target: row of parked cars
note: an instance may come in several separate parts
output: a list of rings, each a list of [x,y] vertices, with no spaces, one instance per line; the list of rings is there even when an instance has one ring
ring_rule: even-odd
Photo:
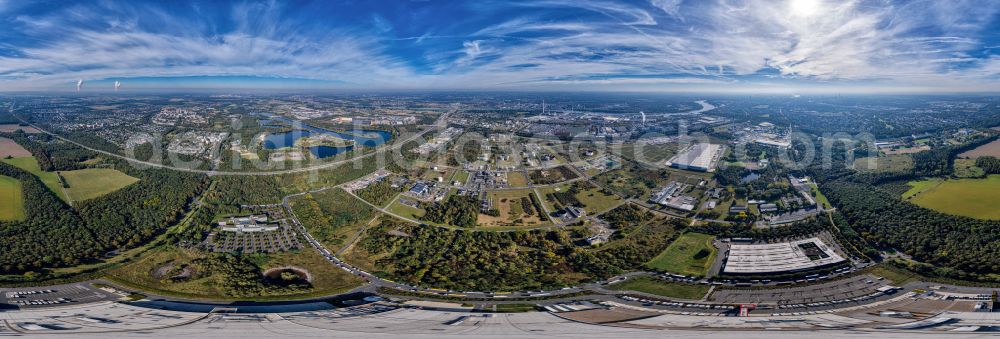
[[[681,308],[700,309],[709,309],[725,311],[730,310],[734,310],[736,307],[732,305],[712,304],[708,304],[684,302],[679,302],[648,299],[625,295],[619,297],[622,299],[630,301],[643,303],[646,306],[656,305]]]

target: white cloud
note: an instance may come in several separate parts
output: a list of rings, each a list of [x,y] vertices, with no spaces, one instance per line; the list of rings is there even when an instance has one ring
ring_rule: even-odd
[[[672,17],[677,18],[681,18],[680,13],[680,6],[683,0],[651,0],[651,4],[664,12]]]
[[[463,41],[463,47],[465,51],[466,56],[471,57],[469,58],[474,58],[481,53],[480,42],[479,40],[475,40],[471,41]]]
[[[369,29],[324,29],[318,33],[284,17],[280,3],[247,3],[234,6],[229,14],[236,27],[220,33],[208,20],[176,18],[157,10],[121,9],[120,15],[101,15],[77,5],[48,16],[17,15],[11,21],[22,34],[44,36],[29,46],[0,46],[13,51],[0,57],[0,87],[71,85],[77,78],[92,79],[131,76],[249,75],[335,80],[362,87],[452,88],[489,88],[545,84],[573,86],[755,86],[754,80],[767,76],[817,83],[835,83],[839,81],[876,81],[903,88],[997,84],[998,56],[977,56],[989,48],[979,38],[998,13],[997,0],[911,3],[897,5],[859,0],[821,0],[813,15],[792,14],[788,0],[762,1],[725,0],[711,1],[654,0],[642,5],[598,0],[539,0],[535,1],[488,3],[493,6],[515,7],[519,14],[499,23],[490,19],[494,8],[485,8],[466,19],[484,24],[458,32],[445,29],[447,25],[433,25],[417,37],[392,38],[395,23],[372,13]],[[420,52],[395,56],[387,46],[400,40]],[[144,30],[135,18],[139,15],[164,22],[156,31]],[[106,27],[79,23],[91,21],[106,23]],[[582,15],[563,15],[573,10]]]

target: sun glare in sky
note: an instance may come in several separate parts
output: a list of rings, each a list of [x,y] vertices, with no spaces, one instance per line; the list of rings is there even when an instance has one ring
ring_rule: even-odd
[[[818,13],[822,4],[820,0],[790,0],[790,11],[793,15],[803,17],[807,17],[812,16]]]

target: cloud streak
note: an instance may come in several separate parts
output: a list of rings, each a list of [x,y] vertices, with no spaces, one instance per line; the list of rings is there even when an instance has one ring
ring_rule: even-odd
[[[733,0],[703,1],[661,0],[618,2],[594,0],[543,0],[539,1],[486,1],[467,4],[458,9],[430,2],[402,3],[404,15],[383,10],[385,6],[346,8],[352,4],[321,4],[308,7],[274,1],[214,4],[183,9],[110,2],[61,8],[10,8],[0,14],[10,29],[0,33],[0,90],[71,88],[76,79],[94,80],[138,77],[246,76],[327,80],[341,88],[509,89],[535,86],[548,89],[636,89],[687,90],[691,87],[750,88],[771,82],[815,86],[863,83],[871,87],[902,88],[984,89],[998,87],[997,24],[1000,0],[903,2],[854,0],[841,1],[825,0],[809,14],[795,13],[787,1],[755,1]],[[342,18],[326,18],[344,12]]]

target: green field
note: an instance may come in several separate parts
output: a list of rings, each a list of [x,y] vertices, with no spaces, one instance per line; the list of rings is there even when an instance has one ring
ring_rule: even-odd
[[[521,172],[508,172],[507,174],[508,186],[513,187],[524,187],[528,186],[528,181],[525,175]]]
[[[5,159],[1,160],[8,164],[15,166],[31,173],[38,177],[45,185],[61,199],[68,202],[69,200],[64,193],[61,182],[57,174],[53,172],[46,172],[42,171],[37,161],[34,157],[17,157],[19,158]]]
[[[1000,220],[1000,210],[997,206],[996,201],[1000,200],[1000,175],[992,175],[984,179],[963,179],[939,181],[939,184],[924,184],[923,181],[915,183],[917,187],[927,187],[910,199],[911,202],[926,208],[949,214],[965,216],[979,219]]]
[[[58,172],[66,181],[69,187],[65,189],[72,201],[83,201],[99,197],[118,190],[139,181],[139,179],[129,176],[117,170],[111,169],[99,169],[93,168],[79,170]]]
[[[401,203],[397,200],[390,204],[386,210],[394,214],[414,220],[419,220],[426,213],[424,210],[415,208],[405,205]],[[411,200],[413,198],[408,198]]]
[[[558,210],[555,200],[550,199],[550,194],[557,192],[565,192],[571,189],[571,185],[582,185],[579,191],[573,196],[583,205],[583,209],[589,214],[597,214],[605,212],[623,203],[623,199],[618,196],[613,194],[609,195],[603,193],[600,189],[587,184],[573,183],[575,184],[565,184],[558,186],[545,188],[539,190],[541,201],[549,211],[553,211]]]
[[[705,276],[710,268],[717,254],[717,250],[712,244],[713,236],[699,233],[685,233],[672,243],[665,250],[650,261],[645,264],[649,268],[657,270],[690,276]]]
[[[595,214],[601,213],[609,210],[619,205],[623,202],[621,198],[613,194],[609,195],[602,192],[597,188],[589,188],[591,189],[584,190],[576,194],[577,199],[584,204],[584,208],[588,213]]]
[[[610,285],[608,289],[623,291],[633,291],[657,295],[670,298],[676,298],[692,300],[700,300],[709,292],[709,286],[705,285],[689,284],[674,283],[648,277],[638,277],[629,279],[624,282]]]
[[[976,165],[976,159],[955,159],[953,167],[955,176],[961,178],[982,178],[985,174],[984,170]]]
[[[15,221],[25,219],[25,212],[21,184],[17,179],[5,176],[0,176],[0,221]]]
[[[470,175],[467,171],[463,170],[459,170],[454,173],[454,175],[451,181],[456,181],[461,183],[464,184],[467,182]]]
[[[815,193],[816,202],[822,207],[827,209],[832,207],[827,197],[819,190],[818,186],[814,183],[810,184],[810,186],[815,190],[816,194]]]
[[[677,151],[677,145],[673,143],[661,144],[629,143],[621,147],[621,155],[644,163],[660,163],[675,155]]]
[[[902,199],[909,199],[921,193],[929,190],[934,188],[943,182],[943,179],[937,178],[928,179],[917,181],[913,181],[906,183],[912,188],[902,194]]]
[[[913,158],[909,155],[892,155],[888,156],[880,157],[871,158],[873,157],[859,158],[854,161],[854,169],[861,172],[882,173],[887,173],[892,172],[896,173],[910,171],[913,167]]]

